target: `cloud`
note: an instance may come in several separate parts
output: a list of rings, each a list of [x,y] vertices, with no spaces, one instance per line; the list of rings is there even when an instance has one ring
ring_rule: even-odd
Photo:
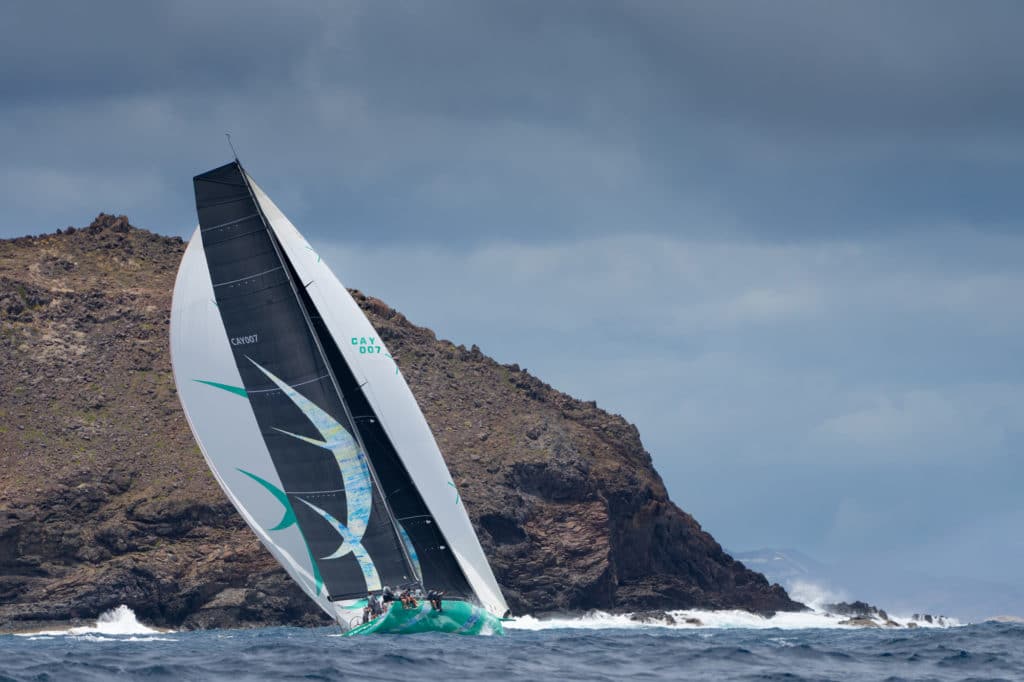
[[[926,546],[933,555],[1000,510],[1019,509],[1022,364],[1018,360],[1024,326],[1020,187],[1024,150],[1024,82],[1019,77],[1021,7],[1006,3],[966,8],[954,3],[771,4],[374,2],[188,2],[154,5],[115,1],[75,5],[17,4],[0,21],[0,83],[0,202],[5,206],[0,233],[7,237],[86,223],[100,210],[126,213],[140,226],[187,237],[195,223],[190,177],[230,158],[222,134],[229,130],[247,168],[344,278],[459,343],[471,344],[636,422],[675,498],[730,546],[792,545],[853,556],[885,543],[894,562]],[[996,562],[1002,551],[987,535],[972,550]],[[929,506],[935,498],[963,500],[957,513]]]
[[[517,362],[562,390],[588,399],[635,422],[676,499],[731,545],[798,544],[839,557],[873,548],[930,542],[945,528],[984,513],[985,503],[958,516],[928,510],[939,499],[1016,499],[1010,482],[1023,473],[1010,454],[1020,431],[1024,376],[1000,362],[989,365],[982,359],[989,351],[999,356],[1007,330],[1024,331],[1024,318],[1005,303],[1024,292],[1010,257],[1024,246],[1019,238],[949,227],[928,236],[943,249],[914,250],[882,237],[846,243],[767,245],[756,240],[719,242],[644,234],[532,245],[344,247],[321,241],[315,245],[348,284],[378,296],[455,343],[476,344],[503,362]],[[987,262],[984,275],[968,265]]]
[[[642,5],[610,2],[579,6],[536,3],[495,6],[461,2],[380,3],[180,3],[152,6],[105,2],[61,7],[59,22],[44,4],[18,5],[0,27],[0,59],[17,66],[0,75],[5,101],[0,113],[6,166],[160,168],[170,180],[185,179],[167,200],[139,214],[151,226],[185,235],[190,221],[188,177],[225,159],[221,133],[232,130],[244,159],[270,189],[301,186],[297,204],[342,205],[363,234],[387,234],[389,239],[530,240],[638,232],[719,237],[737,232],[771,241],[799,236],[845,240],[852,229],[880,233],[912,223],[957,218],[981,227],[1018,218],[1015,178],[1022,157],[1024,89],[1016,75],[1022,49],[1013,30],[1022,11],[1007,5],[967,11],[956,5],[824,8],[810,2],[767,7]],[[312,208],[297,216],[309,232],[328,234],[338,224]],[[10,222],[47,229],[56,212],[40,210]]]
[[[829,418],[819,427],[823,434],[864,446],[886,446],[918,442],[924,437],[930,442],[934,436],[940,438],[950,425],[954,425],[959,412],[953,404],[934,391],[910,391],[898,396],[895,401],[887,396],[877,399],[873,406]]]
[[[7,209],[20,210],[31,216],[41,206],[60,207],[55,213],[63,215],[64,219],[48,226],[52,229],[69,225],[80,225],[84,216],[94,217],[98,212],[129,212],[159,198],[167,189],[158,175],[133,173],[96,175],[86,172],[62,171],[43,167],[0,170],[0,186],[4,187],[0,194]],[[36,223],[29,222],[12,227],[24,234],[37,233]]]
[[[457,316],[460,309],[474,320],[496,321],[510,317],[516,325],[579,331],[599,326],[641,326],[648,333],[681,335],[793,323],[818,324],[808,332],[828,337],[828,324],[843,323],[844,313],[855,311],[861,324],[868,315],[873,327],[859,332],[865,337],[910,316],[948,325],[962,323],[974,331],[1000,333],[1024,325],[1024,318],[1011,302],[1024,294],[1024,279],[1009,261],[986,272],[965,271],[958,262],[961,247],[996,256],[1024,252],[1024,240],[963,230],[937,231],[929,238],[943,243],[943,253],[920,254],[884,238],[850,243],[768,245],[753,241],[711,241],[641,233],[544,244],[509,243],[433,245],[337,246],[321,238],[319,249],[330,252],[349,281],[358,287],[376,281],[382,296],[408,299],[394,302],[404,309],[422,307],[434,318]],[[387,271],[429,273],[435,289],[446,293],[442,300],[426,290],[391,292]],[[532,301],[529,308],[517,304],[522,298]]]

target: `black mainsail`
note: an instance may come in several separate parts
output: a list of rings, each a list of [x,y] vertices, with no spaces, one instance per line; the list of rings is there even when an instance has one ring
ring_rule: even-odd
[[[382,587],[416,584],[475,601],[475,594],[451,549],[333,338],[277,240],[239,163],[233,162],[193,178],[203,246],[213,286],[215,300],[243,386],[292,513],[331,600],[357,598]]]

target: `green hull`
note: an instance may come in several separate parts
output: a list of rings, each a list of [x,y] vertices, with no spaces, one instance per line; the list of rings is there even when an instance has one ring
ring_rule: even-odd
[[[466,602],[444,600],[442,612],[435,611],[427,601],[421,602],[416,608],[405,609],[400,602],[392,602],[389,610],[375,620],[360,625],[346,632],[346,636],[370,634],[410,634],[430,632],[471,635],[502,635],[503,631],[501,620],[489,613],[483,608]]]

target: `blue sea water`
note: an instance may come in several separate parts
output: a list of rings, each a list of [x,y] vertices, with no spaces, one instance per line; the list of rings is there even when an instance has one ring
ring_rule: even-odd
[[[504,637],[466,637],[439,635],[340,637],[337,630],[288,628],[159,633],[143,628],[128,634],[114,634],[115,628],[82,628],[60,634],[0,635],[0,680],[87,680],[130,679],[163,680],[427,680],[649,680],[1024,680],[1024,625],[994,622],[948,628],[886,630],[838,628],[717,627],[713,628],[617,627],[617,621],[568,627],[570,622],[510,630]]]

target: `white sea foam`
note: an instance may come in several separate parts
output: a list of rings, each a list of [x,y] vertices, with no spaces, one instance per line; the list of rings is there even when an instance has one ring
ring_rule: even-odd
[[[698,629],[783,629],[788,630],[811,629],[848,629],[860,627],[843,624],[848,618],[816,609],[811,611],[794,613],[780,612],[769,618],[741,610],[704,611],[700,610],[678,610],[666,612],[665,622],[660,619],[635,620],[628,614],[612,614],[596,611],[577,617],[538,618],[528,615],[505,622],[505,628],[523,630],[582,629],[642,629],[647,628]],[[931,623],[904,617],[890,616],[893,621],[905,626],[914,621],[918,627],[949,627],[961,625],[958,621],[949,618]]]
[[[665,612],[665,619],[634,620],[630,614],[617,614],[595,611],[576,617],[537,618],[528,614],[505,622],[506,629],[531,631],[569,629],[595,630],[600,629],[641,629],[664,628],[695,630],[734,629],[779,629],[790,630],[827,628],[846,629],[861,627],[842,624],[848,617],[828,613],[819,609],[805,612],[793,613],[780,612],[769,618],[741,610],[704,611],[700,610],[677,610]],[[131,609],[123,605],[101,614],[94,626],[84,626],[19,634],[33,640],[42,640],[68,636],[84,641],[176,641],[172,638],[156,636],[169,634],[168,631],[151,628],[139,622]],[[936,619],[931,623],[909,617],[889,616],[893,621],[903,626],[913,623],[922,628],[954,627],[962,624],[954,618]]]
[[[174,638],[155,636],[106,636],[90,633],[85,634],[67,635],[72,639],[79,641],[100,642],[131,642],[178,641]],[[34,636],[28,636],[29,641],[54,639],[53,636]]]
[[[561,629],[612,629],[650,627],[642,623],[635,621],[625,614],[611,614],[599,611],[595,611],[579,617],[560,617],[539,619],[530,615],[525,615],[503,623],[503,627],[507,629],[536,630]]]
[[[134,612],[124,604],[101,614],[93,626],[84,626],[72,627],[65,630],[51,630],[22,634],[33,639],[51,638],[57,636],[71,636],[87,641],[116,641],[142,641],[174,641],[167,638],[151,636],[164,634],[168,631],[151,628],[139,622]]]

